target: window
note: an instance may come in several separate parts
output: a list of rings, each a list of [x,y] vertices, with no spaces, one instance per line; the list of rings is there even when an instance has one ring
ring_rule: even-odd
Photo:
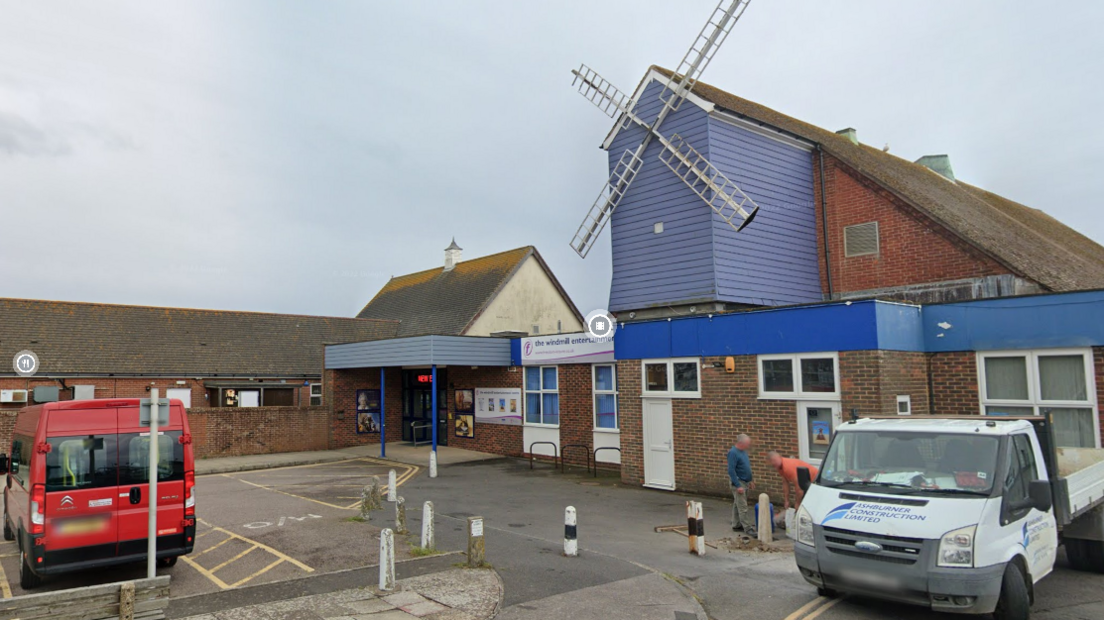
[[[150,435],[146,434],[119,434],[119,486],[149,483]],[[179,481],[184,479],[184,446],[179,442],[181,431],[168,431],[158,434],[158,482]]]
[[[862,224],[844,227],[844,234],[845,256],[850,257],[879,254],[879,231],[877,221]]]
[[[558,370],[556,366],[545,367],[525,367],[525,412],[527,424],[552,425],[559,425],[559,417]]]
[[[643,365],[643,376],[644,396],[658,396],[696,398],[700,396],[699,367],[699,360],[691,358],[665,360],[646,360]]]
[[[10,471],[13,478],[26,489],[33,450],[33,438],[23,435],[15,435],[13,441],[11,459],[11,467]]]
[[[781,399],[833,399],[839,397],[838,374],[838,355],[834,353],[807,353],[809,354],[759,356],[759,382],[760,398]]]
[[[323,398],[322,385],[318,383],[314,383],[309,385],[310,393],[310,406],[321,406],[323,403]]]
[[[96,436],[89,435],[80,437],[55,437],[47,439],[50,449],[46,456],[46,492],[109,487],[117,486],[116,449],[116,440],[114,435]]]
[[[982,413],[989,415],[1052,415],[1056,444],[1062,447],[1098,447],[1098,421],[1094,413],[1096,406],[1091,353],[1087,350],[1040,350],[1034,351],[978,353],[980,393]]]
[[[615,430],[619,428],[617,409],[617,394],[616,367],[612,365],[593,365],[594,420],[594,429],[600,429]]]

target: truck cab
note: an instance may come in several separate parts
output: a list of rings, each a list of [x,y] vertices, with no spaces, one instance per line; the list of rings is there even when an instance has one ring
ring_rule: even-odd
[[[982,417],[959,419],[917,417],[852,420],[838,428],[816,480],[810,485],[796,517],[795,557],[802,576],[826,595],[848,592],[925,606],[935,610],[971,614],[994,613],[999,619],[1028,618],[1035,583],[1053,572],[1062,526],[1080,528],[1096,550],[1104,536],[1104,527],[1099,527],[1101,506],[1076,499],[1084,495],[1083,482],[1059,474],[1062,449],[1054,447],[1047,420]],[[1104,462],[1094,457],[1083,460],[1100,468]],[[1102,472],[1081,472],[1085,482]]]

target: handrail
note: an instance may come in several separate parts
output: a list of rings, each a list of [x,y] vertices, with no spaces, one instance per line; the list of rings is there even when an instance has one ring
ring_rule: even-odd
[[[433,426],[432,422],[425,422],[420,424],[416,421],[411,421],[412,437],[412,442],[415,447],[419,445],[419,442],[417,438],[417,430],[429,428],[431,429]],[[432,438],[430,438],[422,441],[421,443],[432,443]]]
[[[593,452],[594,460],[594,477],[597,477],[598,471],[598,464],[597,455],[599,451],[604,450],[617,450],[620,456],[622,450],[618,447],[612,446],[597,447]]]
[[[529,447],[529,456],[530,468],[532,471],[534,458],[533,447],[536,445],[550,445],[553,449],[554,467],[558,467],[559,455],[557,444],[555,442],[545,441],[537,441],[531,443]]]
[[[566,457],[565,453],[568,448],[582,448],[585,452],[587,464],[587,472],[590,473],[591,469],[591,452],[589,446],[582,444],[568,444],[560,447],[560,459],[561,471],[566,472]]]

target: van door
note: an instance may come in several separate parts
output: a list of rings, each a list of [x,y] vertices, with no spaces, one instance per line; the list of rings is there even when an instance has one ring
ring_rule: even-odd
[[[118,539],[117,494],[118,477],[116,453],[117,408],[97,408],[85,410],[56,410],[48,413],[45,442],[50,446],[45,455],[45,479],[30,482],[45,485],[45,531],[48,542],[46,561],[52,566],[115,557]]]
[[[1021,546],[1032,578],[1035,582],[1050,573],[1053,568],[1058,544],[1056,522],[1052,512],[1042,512],[1032,507],[1017,509],[1016,504],[1028,499],[1028,486],[1030,482],[1039,479],[1037,462],[1041,455],[1037,453],[1029,435],[1025,434],[1011,435],[1008,445],[1000,518],[1001,534],[1007,548]]]
[[[119,556],[146,555],[148,546],[150,428],[139,426],[139,411],[137,407],[120,409],[119,420],[120,424],[118,446],[120,505]],[[158,550],[183,548],[184,494],[184,446],[181,442],[183,408],[173,406],[170,410],[170,423],[158,431],[158,507],[157,524]]]

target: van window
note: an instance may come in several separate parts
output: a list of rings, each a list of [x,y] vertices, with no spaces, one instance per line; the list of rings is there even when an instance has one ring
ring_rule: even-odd
[[[1008,500],[1015,502],[1024,500],[1029,497],[1029,483],[1037,479],[1037,473],[1033,450],[1027,435],[1013,435],[1009,453],[1009,463],[1005,486],[1005,494]]]
[[[117,486],[117,476],[114,435],[96,436],[89,435],[78,437],[51,437],[46,440],[51,448],[46,457],[46,492],[109,487]]]
[[[128,485],[149,484],[149,458],[150,438],[148,433],[144,434],[119,434],[120,485]],[[166,431],[158,436],[158,482],[184,480],[184,446],[180,443],[181,431]]]
[[[22,487],[26,488],[31,464],[31,458],[33,450],[33,438],[23,435],[17,435],[13,437],[13,442],[11,458],[11,475]]]

